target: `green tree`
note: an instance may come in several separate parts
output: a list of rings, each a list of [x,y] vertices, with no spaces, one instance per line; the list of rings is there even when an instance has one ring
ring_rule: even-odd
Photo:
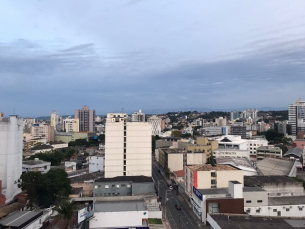
[[[177,130],[173,130],[171,134],[172,137],[181,137],[182,136],[181,131]]]
[[[69,201],[65,199],[63,199],[60,203],[58,207],[56,209],[59,214],[60,218],[64,219],[65,221],[65,228],[69,228],[70,222],[70,221],[73,216],[77,211],[77,207],[75,202],[73,201]]]
[[[205,164],[211,164],[213,166],[217,164],[215,156],[211,156],[207,159],[207,163]]]

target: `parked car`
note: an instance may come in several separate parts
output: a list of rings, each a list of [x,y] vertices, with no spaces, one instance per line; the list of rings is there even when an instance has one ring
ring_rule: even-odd
[[[181,206],[177,204],[175,204],[175,208],[178,210],[181,210]]]

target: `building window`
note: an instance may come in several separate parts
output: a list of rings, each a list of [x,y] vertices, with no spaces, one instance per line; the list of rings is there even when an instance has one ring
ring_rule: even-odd
[[[273,212],[277,212],[277,209],[273,209]]]
[[[209,213],[219,213],[219,203],[209,203]]]
[[[288,208],[286,208],[286,211],[290,211],[290,209]]]
[[[303,208],[301,207],[299,207],[299,211],[303,211]]]
[[[128,183],[127,188],[131,188],[131,184],[130,186]]]
[[[126,186],[124,185],[126,184],[121,184],[122,187]]]
[[[120,187],[119,183],[118,185],[116,185],[117,188],[121,188]]]
[[[96,189],[99,187],[96,185],[95,188]]]
[[[257,208],[256,213],[260,213],[260,209],[258,209]]]
[[[262,203],[264,201],[261,200],[257,200],[257,203]]]
[[[247,209],[246,212],[249,213],[250,213],[251,209]]]
[[[211,184],[216,184],[216,180],[211,180]]]
[[[246,203],[251,203],[251,200],[246,200]]]
[[[211,177],[216,177],[216,172],[211,172]]]
[[[105,185],[105,189],[108,189],[109,187],[109,185]]]

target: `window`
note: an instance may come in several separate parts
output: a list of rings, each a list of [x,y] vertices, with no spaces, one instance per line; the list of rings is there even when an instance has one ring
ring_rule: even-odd
[[[299,211],[303,211],[303,208],[301,207],[299,207]]]
[[[112,187],[115,187],[115,184],[113,184]]]
[[[286,208],[286,211],[290,211],[290,209],[288,208]]]
[[[249,213],[250,213],[251,209],[247,209],[246,212]]]
[[[257,200],[257,203],[262,203],[264,201],[261,200]]]
[[[251,200],[246,200],[246,203],[251,203]]]
[[[124,187],[125,185],[126,184],[121,184],[121,187]]]
[[[103,193],[99,193],[99,196],[102,197],[103,195]]]
[[[211,184],[216,184],[216,180],[211,180]]]
[[[127,188],[131,188],[131,185],[129,184],[128,183]]]
[[[95,188],[96,189],[99,187],[96,185]]]
[[[256,213],[260,213],[260,209],[258,209],[257,208]]]
[[[277,212],[277,209],[273,209],[273,212]]]
[[[111,196],[111,193],[108,193],[108,196]]]
[[[219,203],[209,203],[209,213],[219,213]]]
[[[105,185],[105,189],[108,189],[109,187],[109,185]]]
[[[211,172],[211,177],[216,177],[216,172]]]
[[[117,188],[121,188],[120,187],[119,183],[118,185],[116,185]]]

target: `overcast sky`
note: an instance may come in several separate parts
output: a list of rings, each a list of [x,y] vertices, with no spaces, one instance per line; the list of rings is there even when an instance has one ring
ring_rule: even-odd
[[[72,0],[24,1],[2,0],[0,4],[0,111],[4,111],[6,115],[14,113],[24,116],[32,116],[49,115],[53,110],[62,115],[74,113],[75,109],[87,104],[99,114],[118,111],[122,109],[131,110],[157,108],[161,109],[199,107],[217,108],[254,107],[285,107],[290,103],[305,95],[305,1],[255,0],[228,0],[224,1],[184,0],[134,0],[130,1],[116,0]]]

